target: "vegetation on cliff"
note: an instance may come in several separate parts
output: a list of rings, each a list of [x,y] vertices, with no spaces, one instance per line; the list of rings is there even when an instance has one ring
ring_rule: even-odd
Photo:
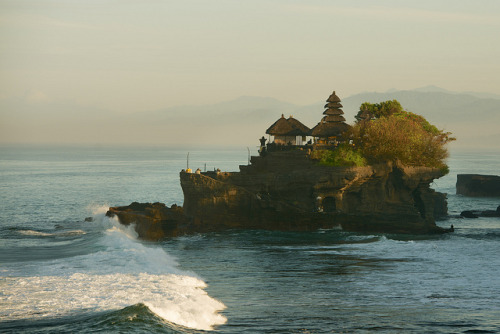
[[[367,163],[374,163],[388,161],[399,161],[405,164],[440,168],[447,172],[445,161],[449,154],[444,144],[456,139],[451,137],[451,133],[440,130],[430,123],[422,116],[404,110],[398,101],[394,100],[375,104],[363,103],[357,116],[357,122],[349,132],[345,134],[346,138],[352,145],[345,144],[332,151],[317,152],[313,158],[318,159],[321,164],[336,166],[361,166]]]
[[[330,166],[346,166],[344,167],[353,166],[365,166],[367,163],[366,159],[359,150],[355,149],[352,145],[346,144],[341,144],[334,150],[316,150],[311,153],[311,158],[319,161],[319,165]]]

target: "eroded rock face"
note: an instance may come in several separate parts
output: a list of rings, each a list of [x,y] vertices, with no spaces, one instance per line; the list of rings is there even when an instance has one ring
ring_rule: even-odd
[[[457,174],[456,193],[459,194],[474,197],[500,197],[500,176],[492,175],[466,174]]]
[[[186,217],[183,213],[183,208],[176,205],[169,207],[162,203],[140,203],[134,202],[128,206],[116,207],[110,207],[106,215],[110,217],[116,216],[122,224],[126,225],[135,224],[135,229],[140,238],[148,240],[158,240],[166,237],[170,237],[184,234],[189,232],[188,225],[188,221]]]
[[[399,233],[440,233],[449,231],[435,226],[435,217],[447,215],[446,195],[430,189],[429,183],[443,175],[440,170],[426,167],[411,167],[390,163],[364,167],[332,167],[320,166],[309,158],[306,151],[271,152],[264,157],[252,157],[252,165],[240,167],[241,172],[229,173],[212,172],[202,173],[179,173],[184,196],[184,208],[173,205],[170,209],[161,203],[133,203],[129,206],[109,208],[107,216],[117,216],[121,223],[127,225],[134,223],[140,238],[151,240],[191,233],[217,231],[228,229],[254,229],[302,231],[340,227],[348,231]]]
[[[253,157],[251,166],[241,166],[241,173],[209,173],[194,174],[181,172],[180,176],[184,197],[184,213],[196,230],[205,231],[232,228],[253,228],[275,230],[315,230],[319,228],[332,228],[338,226],[350,231],[401,233],[436,233],[444,231],[435,225],[436,212],[442,215],[446,208],[446,196],[431,189],[429,185],[434,179],[444,176],[440,170],[426,167],[411,167],[390,163],[364,167],[330,167],[320,166],[308,158],[306,151],[274,152],[263,157]]]

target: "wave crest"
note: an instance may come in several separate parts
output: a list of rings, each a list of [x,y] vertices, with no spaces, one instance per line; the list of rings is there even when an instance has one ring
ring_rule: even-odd
[[[226,322],[226,318],[217,313],[225,308],[224,304],[210,297],[203,288],[207,285],[198,278],[187,276],[171,274],[166,275],[136,274],[125,274],[93,275],[77,273],[70,276],[15,277],[4,278],[0,284],[5,295],[4,306],[0,312],[0,318],[7,320],[16,320],[67,316],[83,310],[97,312],[120,309],[137,304],[144,304],[154,313],[170,322],[187,327],[200,330],[209,330],[216,326]]]
[[[100,207],[97,211],[93,232],[83,237],[93,245],[86,254],[51,260],[32,267],[29,274],[0,278],[0,291],[4,292],[2,304],[0,308],[0,318],[8,320],[37,319],[76,315],[85,312],[97,312],[117,310],[138,304],[145,304],[153,313],[171,323],[199,330],[209,330],[226,322],[226,318],[217,313],[225,308],[224,304],[209,296],[205,291],[206,283],[195,274],[180,269],[177,260],[171,256],[158,244],[152,245],[139,241],[133,225],[124,226],[115,219],[106,217],[104,208]],[[44,233],[25,229],[25,233],[39,236]],[[76,230],[62,233],[80,233]]]

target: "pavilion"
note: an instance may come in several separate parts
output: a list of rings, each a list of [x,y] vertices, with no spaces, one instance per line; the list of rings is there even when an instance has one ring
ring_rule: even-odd
[[[306,140],[306,136],[308,135],[311,130],[306,126],[292,116],[290,116],[287,120],[282,113],[281,117],[266,130],[266,134],[274,136],[274,144],[281,145],[302,145],[302,142]]]

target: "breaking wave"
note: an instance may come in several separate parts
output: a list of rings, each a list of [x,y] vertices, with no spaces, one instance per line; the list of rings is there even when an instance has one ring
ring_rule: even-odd
[[[0,278],[0,290],[3,294],[0,304],[0,318],[10,322],[25,319],[44,319],[71,316],[84,312],[99,312],[117,310],[140,304],[147,306],[153,313],[171,323],[199,330],[209,330],[226,322],[226,318],[219,313],[225,308],[224,304],[208,295],[205,290],[206,283],[194,273],[181,270],[176,260],[157,245],[147,245],[137,240],[137,235],[132,226],[126,227],[104,216],[105,211],[102,207],[94,212],[94,223],[96,228],[101,230],[91,253],[68,258],[43,261],[31,267],[30,272],[20,275],[14,271],[9,275]],[[30,235],[44,237],[46,233],[28,230],[20,232]]]

